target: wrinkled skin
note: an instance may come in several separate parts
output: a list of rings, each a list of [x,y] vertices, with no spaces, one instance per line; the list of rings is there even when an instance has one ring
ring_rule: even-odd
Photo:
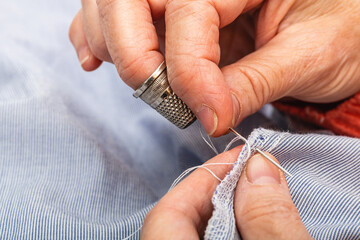
[[[360,6],[356,0],[269,0],[265,1],[259,0],[113,0],[82,0],[82,8],[74,19],[69,34],[84,69],[90,71],[96,69],[103,61],[114,62],[121,78],[131,87],[135,89],[166,59],[169,81],[176,94],[188,104],[210,135],[219,136],[227,132],[228,128],[238,124],[242,119],[258,110],[265,104],[287,96],[305,101],[324,103],[337,101],[352,95],[360,90]],[[158,25],[166,25],[165,49],[161,52],[158,35],[165,36],[160,27],[156,33],[154,22]]]
[[[243,240],[264,239],[311,239],[302,222],[295,206],[292,201],[285,178],[281,172],[273,165],[268,161],[259,155],[255,155],[250,159],[244,172],[240,178],[235,192],[234,205],[235,216],[237,227],[241,234]],[[159,202],[147,215],[141,231],[141,239],[200,239],[204,234],[205,228],[212,213],[213,208],[211,201],[212,195],[218,183],[216,179],[204,169],[199,169],[191,174],[172,190],[162,198]],[[208,163],[218,163],[235,162],[239,153],[239,148],[219,155],[208,161]],[[223,178],[232,167],[228,165],[218,165],[209,167],[217,176]],[[274,179],[268,177],[273,174]]]

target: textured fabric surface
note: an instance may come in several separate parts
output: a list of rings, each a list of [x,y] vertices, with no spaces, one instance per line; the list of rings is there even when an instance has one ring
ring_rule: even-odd
[[[283,102],[279,102],[273,103],[278,109],[300,118],[316,125],[330,130],[337,134],[354,137],[360,137],[360,92],[350,98],[340,102],[329,104],[315,104],[300,102],[293,102],[287,103]]]
[[[200,137],[198,123],[183,131],[179,130],[149,107],[132,97],[132,91],[122,83],[112,65],[106,63],[97,71],[88,74],[82,71],[67,37],[68,28],[73,17],[80,7],[80,1],[17,0],[0,2],[0,96],[0,239],[124,239],[140,227],[144,217],[154,204],[164,195],[174,179],[189,167],[200,164],[213,157],[213,153]],[[275,146],[272,152],[295,177],[288,180],[294,200],[310,233],[318,239],[329,239],[328,233],[336,233],[338,239],[357,238],[357,214],[358,184],[355,178],[359,169],[358,140],[320,135],[293,135],[260,130],[256,132],[267,136],[262,146],[266,151],[268,147]],[[245,120],[237,130],[247,136],[255,126],[271,126],[272,122],[259,113]],[[229,135],[216,140],[215,144],[220,151],[234,135]],[[224,236],[217,235],[216,239],[226,236],[234,236],[234,222]],[[227,215],[222,220],[231,223],[231,208],[226,208]],[[278,114],[277,121],[286,127],[287,123]],[[269,106],[263,110],[273,118]],[[229,191],[229,205],[231,207],[232,191]],[[228,178],[234,178],[235,168]],[[138,232],[130,239],[138,239]],[[275,141],[280,135],[281,142]],[[218,187],[224,186],[227,180]]]
[[[252,152],[256,148],[270,153],[276,157],[282,166],[294,176],[287,178],[292,198],[310,235],[316,239],[360,239],[360,185],[358,172],[360,168],[360,140],[353,138],[312,134],[301,135],[277,132],[263,129],[256,129],[248,139]],[[209,222],[205,235],[205,239],[240,239],[236,229],[233,208],[234,190],[246,160],[246,147],[240,154],[238,160],[233,169],[218,186],[212,200],[214,205],[213,215]]]
[[[123,84],[113,65],[105,64],[95,72],[87,73],[82,70],[68,38],[68,29],[72,19],[80,7],[80,1],[68,0],[55,1],[41,0],[0,1],[0,102],[0,239],[122,239],[131,234],[141,226],[144,217],[148,211],[166,192],[173,180],[189,167],[200,164],[214,156],[199,134],[199,125],[195,124],[182,132],[148,106],[132,97],[133,90]],[[249,134],[254,125],[264,124],[267,120],[259,114],[248,120],[243,127],[243,134]],[[217,148],[222,149],[232,136],[225,136],[218,141]],[[136,233],[131,239],[137,239],[140,235]]]

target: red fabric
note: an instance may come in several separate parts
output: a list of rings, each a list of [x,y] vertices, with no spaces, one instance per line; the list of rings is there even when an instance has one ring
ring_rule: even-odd
[[[286,112],[290,114],[298,117],[306,121],[310,122],[327,129],[332,130],[335,134],[343,135],[360,138],[360,92],[352,97],[344,101],[338,103],[328,104],[315,104],[300,102],[287,102],[289,103],[279,102],[273,103],[275,107],[282,111]]]

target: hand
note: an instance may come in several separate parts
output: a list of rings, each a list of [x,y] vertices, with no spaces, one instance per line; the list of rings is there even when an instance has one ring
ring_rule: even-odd
[[[164,38],[164,33],[152,23],[155,19],[159,24],[163,18],[166,26],[165,52],[169,81],[175,93],[189,105],[210,135],[218,136],[228,131],[228,127],[236,125],[245,117],[255,112],[266,103],[288,96],[302,100],[323,103],[337,101],[352,95],[360,90],[360,6],[356,0],[345,1],[331,0],[231,0],[227,1],[215,0],[96,0],[82,0],[82,9],[75,18],[70,31],[70,37],[85,69],[92,70],[98,67],[102,61],[114,62],[121,78],[130,86],[135,89],[155,70],[164,59],[159,42],[158,35]],[[218,65],[222,56],[227,56],[231,53],[230,64],[220,69]],[[229,32],[234,36],[232,45],[227,41]],[[254,32],[255,52],[251,45],[252,32]]]
[[[279,170],[260,155],[255,155],[249,161],[245,171],[240,178],[236,190],[234,204],[237,226],[243,239],[311,239],[302,222],[298,212],[292,201],[284,175]],[[217,185],[218,181],[204,169],[198,169],[162,198],[159,202],[148,214],[144,222],[141,234],[141,239],[199,239],[204,233],[208,221],[211,216],[213,208],[211,201],[212,196]],[[239,147],[230,151],[217,156],[207,163],[220,162],[235,162],[239,153]],[[218,176],[223,178],[230,169],[230,166],[225,165],[211,167],[211,170]]]

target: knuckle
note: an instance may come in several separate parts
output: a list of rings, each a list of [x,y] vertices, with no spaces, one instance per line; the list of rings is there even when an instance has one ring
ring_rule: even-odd
[[[202,22],[206,21],[207,22],[212,23],[219,26],[220,22],[220,19],[214,3],[212,0],[168,0],[165,6],[166,11],[165,12],[167,19],[173,19],[175,20],[180,18],[184,19],[190,17],[193,21]]]
[[[202,1],[196,0],[168,0],[165,6],[166,6],[166,10],[170,9],[175,11],[183,8],[186,7],[190,8],[195,9],[201,4],[209,4],[212,6],[214,6],[214,4],[212,0],[206,0]]]
[[[169,83],[179,97],[185,99],[192,98],[196,95],[200,95],[204,92],[204,88],[206,85],[206,93],[209,98],[215,97],[219,96],[219,87],[215,81],[210,81],[208,78],[209,65],[206,59],[197,58],[191,54],[182,54],[178,54],[176,60],[172,60],[172,64],[168,70],[168,77]],[[204,80],[204,79],[208,80],[205,85]]]
[[[193,76],[194,74],[193,73],[189,73],[185,71],[178,71],[174,77],[168,78],[169,82],[169,84],[179,98],[185,101],[190,97],[187,97],[191,95],[191,88],[187,86],[189,86],[191,85],[186,83],[190,81],[194,78]],[[187,103],[190,108],[194,106],[191,105],[191,101],[189,104],[188,100]],[[194,90],[194,86],[192,86],[193,91]]]
[[[196,77],[195,72],[196,65],[192,64],[193,67],[191,72],[189,69],[192,69],[187,67],[187,64],[176,64],[176,62],[169,68],[173,71],[168,71],[168,80],[171,87],[176,90],[176,94],[181,98],[186,96],[189,92],[190,87],[186,87],[192,85],[189,83],[195,83],[195,79]],[[194,62],[192,61],[188,60],[190,61],[188,62]]]
[[[111,12],[111,10],[113,6],[114,3],[115,5],[116,0],[96,0],[96,3],[98,7],[100,16],[102,19],[110,10]]]
[[[170,13],[175,12],[183,8],[184,7],[184,3],[183,5],[182,1],[168,0],[166,3],[165,8],[167,13]],[[191,0],[189,1],[187,2],[189,3],[194,2]]]
[[[249,66],[241,66],[239,69],[240,74],[244,76],[248,82],[250,86],[251,96],[255,99],[253,99],[257,104],[259,106],[266,104],[268,100],[272,99],[273,94],[269,79],[272,78],[273,73],[271,69],[266,71],[266,75],[255,67]]]
[[[153,56],[151,50],[150,52],[146,52],[145,54],[139,56],[135,56],[127,55],[126,52],[122,53],[123,56],[129,56],[125,58],[119,55],[115,56],[113,60],[116,67],[121,78],[126,84],[131,85],[131,83],[134,79],[138,80],[138,76],[136,76],[142,72],[138,70],[143,68],[144,63],[151,61]],[[144,81],[147,79],[139,79]]]

